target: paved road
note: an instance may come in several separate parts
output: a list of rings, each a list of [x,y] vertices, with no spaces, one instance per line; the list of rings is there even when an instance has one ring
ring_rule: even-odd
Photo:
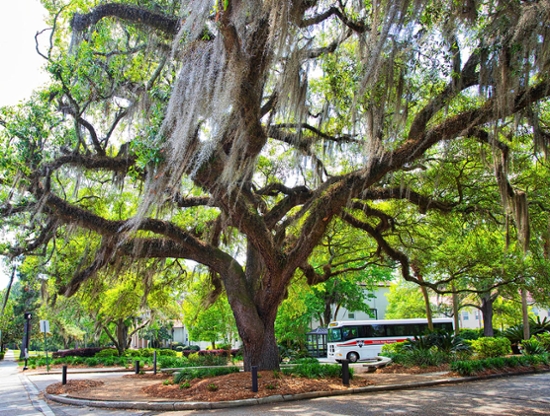
[[[4,359],[0,361],[0,416],[54,416],[46,402],[39,397],[39,392],[36,388],[25,376],[20,373],[19,369],[14,357],[13,351],[8,351]]]
[[[303,401],[250,408],[228,409],[205,412],[176,412],[156,413],[163,416],[206,415],[216,414],[231,415],[298,415],[302,416],[357,415],[420,415],[425,416],[458,415],[550,415],[550,373],[517,376],[426,388],[346,396],[339,396]]]
[[[510,377],[425,388],[345,396],[337,396],[286,403],[229,409],[207,411],[163,412],[101,409],[68,406],[41,400],[37,393],[51,383],[60,381],[60,375],[35,375],[21,376],[13,365],[8,362],[0,362],[0,416],[81,416],[85,415],[102,416],[174,416],[223,414],[228,416],[237,415],[288,415],[297,416],[362,415],[453,415],[550,415],[550,373],[545,373]],[[86,374],[84,375],[70,375],[71,378],[80,378],[105,377],[105,374],[97,375]]]

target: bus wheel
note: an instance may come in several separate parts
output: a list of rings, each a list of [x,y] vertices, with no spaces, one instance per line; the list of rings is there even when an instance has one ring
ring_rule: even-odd
[[[354,363],[358,361],[359,359],[359,355],[355,352],[351,352],[347,354],[347,358],[349,362]]]

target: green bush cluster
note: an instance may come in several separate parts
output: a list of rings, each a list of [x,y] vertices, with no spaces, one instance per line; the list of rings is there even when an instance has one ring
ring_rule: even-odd
[[[174,378],[174,383],[179,384],[183,382],[188,381],[193,379],[197,379],[208,378],[223,375],[239,372],[241,370],[237,367],[232,366],[230,367],[223,367],[201,368],[187,368],[175,373]]]
[[[437,366],[457,360],[463,359],[471,355],[471,349],[469,345],[462,337],[443,331],[434,331],[434,332],[402,342],[383,345],[380,355],[391,358],[394,363],[409,367],[414,366],[426,367],[427,366]]]
[[[469,341],[472,349],[478,358],[481,359],[504,356],[511,353],[511,343],[509,339],[504,337],[483,337],[476,340]]]
[[[530,340],[524,340],[520,343],[521,349],[522,354],[527,355],[531,355],[542,354],[550,351],[550,333],[546,332],[544,333],[540,333],[536,335],[531,336]]]
[[[3,360],[5,355],[5,352],[3,351],[1,352],[0,353],[0,360]]]
[[[100,351],[95,354],[94,357],[110,357],[117,356],[119,355],[117,350],[113,348],[107,348],[105,349]]]
[[[337,364],[320,364],[316,359],[303,359],[298,361],[299,363],[290,367],[286,367],[281,370],[284,375],[291,375],[313,379],[322,378],[342,378],[342,366]],[[349,368],[351,379],[353,376],[353,369]]]
[[[550,364],[550,359],[548,354],[542,354],[540,355],[503,357],[496,357],[474,360],[458,361],[451,363],[451,371],[455,371],[464,376],[472,376],[484,371],[492,369],[498,369],[520,367],[536,367],[542,365],[546,365]]]
[[[197,353],[193,353],[188,356],[179,357],[171,356],[160,356],[157,360],[158,365],[162,368],[181,368],[188,367],[211,366],[225,366],[228,362],[228,357],[213,355],[206,355],[202,356]]]

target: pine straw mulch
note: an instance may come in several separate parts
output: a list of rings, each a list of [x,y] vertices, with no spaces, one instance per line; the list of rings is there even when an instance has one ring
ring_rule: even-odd
[[[129,375],[111,378],[106,378],[102,381],[90,380],[69,380],[65,386],[58,383],[48,386],[46,390],[49,394],[64,394],[73,397],[95,400],[135,400],[154,401],[171,400],[212,402],[265,397],[275,395],[288,395],[308,392],[345,390],[349,387],[343,387],[341,378],[329,379],[310,379],[284,375],[270,371],[259,371],[258,393],[252,392],[252,381],[250,373],[234,373],[222,376],[190,381],[188,388],[183,388],[179,385],[167,384],[173,377],[163,374],[155,375],[151,374]],[[427,367],[405,367],[393,364],[371,374],[357,374],[350,382],[351,388],[373,385],[406,384],[444,377],[461,378],[460,374],[449,372],[449,366]],[[522,367],[487,370],[476,375],[481,377],[499,374],[512,374],[531,373],[535,371],[550,371],[550,366],[538,366],[536,367]]]
[[[157,400],[167,399],[187,401],[213,402],[265,397],[275,395],[286,395],[317,391],[345,390],[349,387],[343,386],[341,378],[327,379],[310,379],[298,377],[288,376],[270,371],[260,371],[258,381],[258,392],[252,392],[252,381],[250,373],[236,373],[204,379],[197,379],[190,381],[188,388],[183,388],[176,384],[167,384],[163,381],[172,379],[164,375],[154,375],[150,374],[136,375],[128,375],[113,379],[106,379],[102,382],[97,382],[90,380],[69,380],[65,386],[58,383],[48,386],[46,390],[49,394],[66,394],[72,397],[106,400]],[[350,387],[361,387],[376,384],[371,380],[361,377],[355,377],[350,382]]]

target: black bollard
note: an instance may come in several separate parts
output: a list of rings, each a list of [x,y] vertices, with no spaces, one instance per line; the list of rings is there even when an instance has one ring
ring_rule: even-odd
[[[63,365],[62,368],[62,385],[66,385],[67,383],[67,365]]]
[[[140,368],[140,361],[138,360],[136,361],[135,362],[135,374],[139,374]]]
[[[257,366],[253,366],[251,367],[252,381],[252,392],[258,392],[258,368]]]
[[[156,375],[157,373],[157,351],[154,351],[153,354],[153,374]]]
[[[343,385],[349,387],[350,383],[349,382],[350,377],[349,370],[349,361],[347,360],[341,360],[342,368],[342,379]]]

